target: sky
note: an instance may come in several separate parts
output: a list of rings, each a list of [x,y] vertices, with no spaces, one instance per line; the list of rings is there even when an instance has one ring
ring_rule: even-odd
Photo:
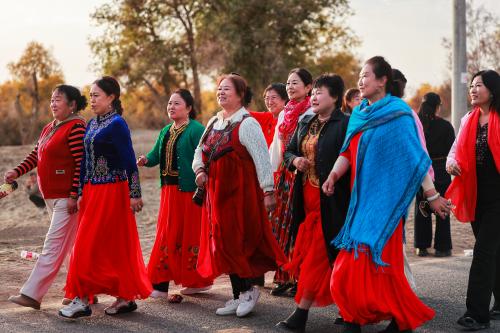
[[[409,91],[413,90],[423,83],[439,84],[450,75],[447,71],[447,52],[442,46],[442,39],[452,37],[452,0],[351,0],[351,6],[355,14],[346,22],[362,40],[361,46],[353,50],[361,59],[366,59],[374,55],[384,55],[392,66],[401,70],[407,77]],[[86,0],[82,1],[72,0],[18,0],[4,2],[0,14],[0,83],[11,78],[7,68],[9,62],[17,61],[28,43],[34,40],[40,42],[51,50],[54,56],[61,66],[67,83],[81,87],[93,81],[99,75],[93,72],[91,65],[95,61],[88,45],[89,37],[100,35],[100,28],[93,26],[89,16],[98,6],[111,1],[101,0]],[[474,3],[483,4],[491,11],[500,17],[500,8],[498,0],[474,0]]]

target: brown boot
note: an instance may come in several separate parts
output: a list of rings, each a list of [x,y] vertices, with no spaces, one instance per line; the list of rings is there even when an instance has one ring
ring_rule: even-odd
[[[40,309],[40,303],[37,301],[25,295],[21,294],[14,296],[10,296],[8,300],[12,302],[21,306],[28,307],[38,310]]]

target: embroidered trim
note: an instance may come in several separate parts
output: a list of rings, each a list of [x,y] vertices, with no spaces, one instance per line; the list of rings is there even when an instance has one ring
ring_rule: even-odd
[[[139,176],[138,172],[133,172],[129,180],[129,184],[130,196],[132,198],[140,198],[141,196],[141,189],[140,185]]]
[[[169,130],[169,138],[165,146],[165,168],[161,171],[161,175],[165,177],[166,176],[173,176],[175,177],[180,176],[178,170],[173,170],[172,166],[173,164],[173,158],[175,158],[174,153],[174,148],[177,141],[180,136],[185,130],[187,128],[189,121],[178,128],[172,125]]]

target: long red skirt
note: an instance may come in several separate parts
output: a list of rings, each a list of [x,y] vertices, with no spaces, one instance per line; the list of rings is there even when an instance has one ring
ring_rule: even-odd
[[[210,166],[206,190],[206,196],[202,211],[202,227],[200,243],[200,254],[198,260],[198,270],[203,277],[214,278],[222,274],[236,274],[242,278],[252,278],[261,276],[266,272],[276,270],[287,262],[273,234],[264,205],[264,196],[259,184],[253,160],[242,144],[238,143],[233,146],[235,150],[212,162]]]
[[[308,180],[304,186],[303,194],[304,198],[304,206],[306,217],[304,221],[299,227],[292,260],[289,264],[285,265],[284,269],[291,272],[294,276],[298,276],[298,289],[295,298],[296,303],[299,304],[302,299],[313,301],[313,306],[323,307],[333,304],[333,300],[330,290],[330,279],[332,271],[329,261],[323,233],[320,206],[320,188],[312,186]]]
[[[434,310],[428,307],[418,298],[409,285],[404,273],[403,244],[403,232],[401,222],[383,249],[382,260],[391,266],[385,267],[376,267],[372,260],[368,249],[358,251],[358,258],[354,258],[354,251],[341,251],[336,259],[331,280],[331,290],[333,298],[345,320],[362,325],[376,323],[385,320],[395,319],[400,330],[415,329],[435,316]]]
[[[202,278],[196,270],[199,251],[201,224],[201,207],[193,203],[192,198],[194,192],[180,192],[177,185],[167,185],[162,187],[156,237],[148,265],[148,275],[151,282],[157,284],[173,280],[177,284],[185,287],[198,288],[209,286],[213,284],[213,280]]]
[[[74,247],[72,254],[65,288],[67,297],[71,298],[88,296],[90,300],[95,294],[105,294],[129,300],[149,297],[152,291],[151,284],[148,278],[142,254],[134,215],[130,207],[128,182],[122,182],[94,185],[87,183],[84,187],[79,216],[79,226]]]

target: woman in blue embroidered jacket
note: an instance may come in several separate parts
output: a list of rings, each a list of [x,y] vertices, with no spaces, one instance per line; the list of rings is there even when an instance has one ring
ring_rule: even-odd
[[[133,311],[138,307],[134,301],[138,298],[146,298],[151,294],[152,290],[145,268],[138,236],[134,213],[142,209],[141,191],[136,163],[129,130],[125,120],[121,117],[120,86],[114,78],[106,76],[93,83],[90,94],[91,107],[96,116],[88,124],[84,140],[85,151],[81,169],[79,229],[70,263],[66,286],[66,296],[74,300],[58,312],[61,316],[71,318],[92,315],[88,300],[97,294],[106,294],[116,297],[116,301],[104,311],[109,315]]]
[[[325,194],[332,195],[335,183],[350,167],[351,171],[351,198],[345,224],[334,241],[335,245],[341,250],[335,262],[331,283],[332,296],[346,322],[345,332],[361,332],[361,325],[392,319],[389,327],[383,332],[409,332],[434,317],[434,311],[421,302],[410,287],[404,273],[403,243],[403,220],[410,204],[420,185],[437,214],[447,214],[450,207],[443,206],[428,174],[430,159],[420,143],[412,111],[406,103],[390,94],[398,87],[393,83],[391,66],[381,57],[373,57],[366,62],[360,74],[358,85],[363,98],[361,105],[355,108],[349,122],[345,141],[340,155],[323,187]]]

